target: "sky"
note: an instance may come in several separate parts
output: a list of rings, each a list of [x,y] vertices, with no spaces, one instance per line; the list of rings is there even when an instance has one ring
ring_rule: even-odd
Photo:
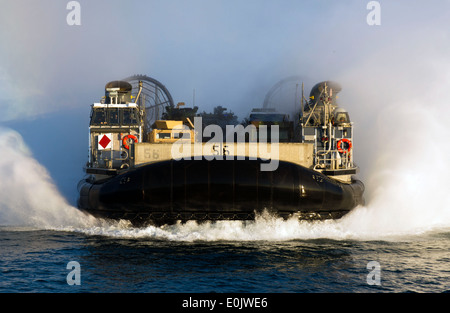
[[[403,163],[411,165],[426,154],[419,139],[425,142],[434,136],[445,136],[450,128],[443,119],[450,111],[447,99],[450,81],[450,0],[431,1],[379,0],[380,25],[369,25],[367,18],[372,11],[367,0],[148,0],[79,0],[81,25],[67,25],[68,0],[0,0],[0,126],[19,132],[37,160],[47,168],[64,195],[72,201],[76,192],[74,186],[82,176],[82,167],[87,161],[87,131],[90,105],[102,97],[106,82],[141,73],[154,78],[167,87],[175,101],[192,105],[194,100],[200,111],[211,111],[214,106],[223,105],[243,119],[254,107],[260,107],[271,87],[286,77],[297,76],[304,78],[306,93],[316,82],[333,79],[341,84],[340,103],[348,110],[355,125],[355,156],[369,185],[375,185],[380,162]],[[431,131],[421,123],[423,114],[437,126]],[[433,155],[429,162],[442,162]],[[447,152],[448,148],[442,146],[438,153]]]
[[[449,1],[380,1],[381,25],[371,26],[367,24],[368,1],[294,0],[163,0],[145,1],[101,0],[79,1],[81,25],[68,26],[66,19],[71,10],[66,9],[68,0],[2,0],[2,9],[0,16],[0,81],[1,121],[34,117],[51,112],[77,108],[92,103],[101,96],[106,82],[136,74],[145,74],[160,81],[168,88],[176,102],[183,101],[192,106],[194,88],[196,105],[206,109],[211,106],[225,105],[243,118],[252,107],[261,105],[267,90],[283,78],[295,75],[304,77],[307,89],[320,80],[341,79],[359,67],[372,65],[374,71],[364,73],[367,78],[377,75],[391,62],[413,62],[431,52],[444,56],[449,48],[448,31]],[[413,70],[419,64],[410,64]]]

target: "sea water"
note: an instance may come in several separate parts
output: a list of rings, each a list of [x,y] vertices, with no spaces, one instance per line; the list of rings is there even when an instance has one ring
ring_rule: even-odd
[[[22,227],[0,227],[0,292],[97,292],[218,293],[354,292],[450,292],[450,270],[449,265],[450,233],[449,229],[438,229],[421,234],[385,237],[366,241],[330,233],[337,232],[331,224],[316,228],[310,225],[299,225],[302,230],[292,230],[294,222],[285,222],[260,221],[249,225],[226,222],[215,225],[199,225],[192,223],[161,228],[150,227],[141,229],[119,226],[108,226],[79,229],[42,229]],[[78,262],[79,283],[69,283],[74,279],[73,268],[67,266],[71,262]],[[377,267],[368,266],[375,263]]]
[[[18,132],[2,129],[2,142],[6,143],[0,163],[0,292],[27,292],[76,293],[81,292],[234,293],[397,292],[450,292],[450,240],[449,197],[430,177],[418,190],[427,193],[434,192],[435,197],[426,197],[416,193],[415,177],[397,164],[397,172],[389,172],[389,178],[364,207],[359,207],[340,220],[309,222],[293,219],[285,220],[262,213],[255,221],[188,222],[158,227],[152,226],[137,228],[124,221],[115,222],[96,219],[80,212],[61,195],[46,169],[35,160]],[[403,183],[403,189],[396,188]]]

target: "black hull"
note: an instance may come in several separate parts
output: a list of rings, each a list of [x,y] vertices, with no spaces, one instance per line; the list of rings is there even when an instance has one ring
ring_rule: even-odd
[[[190,220],[253,220],[256,214],[266,211],[272,214],[286,218],[296,215],[301,219],[335,219],[341,217],[357,206],[363,204],[364,186],[361,181],[355,180],[350,184],[341,183],[313,170],[292,163],[280,161],[278,169],[274,171],[260,171],[261,160],[211,160],[194,160],[166,161],[144,165],[103,181],[91,182],[87,180],[81,182],[78,203],[79,209],[99,218],[125,219],[137,224],[153,223],[158,225]]]

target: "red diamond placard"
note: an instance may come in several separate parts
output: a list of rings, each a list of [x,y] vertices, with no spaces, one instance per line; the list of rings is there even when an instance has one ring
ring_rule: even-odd
[[[99,136],[100,139],[98,143],[99,145],[99,149],[105,149],[110,148],[112,140],[111,139],[111,135],[109,134],[106,134]]]

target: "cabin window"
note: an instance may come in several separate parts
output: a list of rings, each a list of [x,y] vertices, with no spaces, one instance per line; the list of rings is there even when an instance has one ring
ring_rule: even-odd
[[[164,133],[160,132],[162,133],[157,133],[157,138],[160,139],[170,139],[170,135],[172,134],[168,133]]]
[[[107,112],[105,109],[96,109],[95,111],[94,109],[91,119],[91,125],[106,125],[107,121],[106,122]]]
[[[136,111],[135,109],[123,109],[122,111],[123,115],[122,122],[123,125],[134,125],[138,124],[138,120],[137,116]]]
[[[119,123],[119,109],[109,109],[109,125],[118,125]]]
[[[138,113],[136,109],[132,109],[126,108],[127,109],[119,108],[102,108],[100,109],[94,109],[92,113],[91,120],[91,125],[100,126],[107,126],[105,125],[113,126],[117,126],[122,125],[127,126],[134,125],[138,125],[139,123]]]

